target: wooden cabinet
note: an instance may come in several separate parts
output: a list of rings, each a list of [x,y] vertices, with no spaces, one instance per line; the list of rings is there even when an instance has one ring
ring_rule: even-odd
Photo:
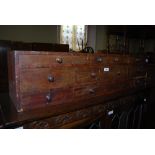
[[[56,52],[45,52],[23,51],[10,51],[9,56],[9,71],[10,91],[10,95],[17,108],[18,112],[39,107],[49,106],[49,105],[53,106],[59,104],[65,104],[69,102],[74,102],[78,101],[81,102],[87,99],[100,97],[109,95],[113,95],[115,93],[120,93],[123,91],[127,91],[134,88],[145,88],[147,85],[146,81],[147,79],[147,64],[143,58],[139,59],[132,56],[126,55],[121,57],[121,55],[91,54],[72,53]]]
[[[142,92],[148,90],[151,86],[150,80],[152,76],[150,66],[147,62],[145,57],[136,57],[131,55],[109,54],[105,54],[97,53],[93,54],[79,53],[52,52],[22,51],[15,50],[9,52],[9,79],[10,97],[16,108],[16,116],[19,120],[22,119],[25,128],[140,128],[142,125],[141,121],[143,117],[143,107],[145,107],[143,103],[145,96]],[[142,94],[142,100],[135,99],[140,91]]]

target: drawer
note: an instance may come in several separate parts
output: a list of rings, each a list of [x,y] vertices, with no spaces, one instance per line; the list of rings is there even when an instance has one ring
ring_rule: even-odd
[[[108,56],[106,58],[106,64],[117,64],[115,65],[119,64],[117,65],[122,64],[128,64],[127,59],[128,61],[128,57],[125,55],[113,55],[115,54]]]
[[[99,84],[91,84],[93,85],[88,85],[76,87],[74,89],[74,93],[76,98],[80,100],[83,99],[85,99],[93,97],[98,96],[100,92],[101,91],[99,86],[97,85]]]
[[[100,73],[99,75],[100,68],[96,66],[95,68],[95,66],[91,66],[91,67],[87,65],[87,66],[80,67],[76,69],[76,81],[78,85],[81,84],[92,82],[95,82],[99,80],[99,77]]]
[[[127,64],[127,61],[128,57],[126,56],[112,55],[97,55],[95,56],[90,56],[90,63],[95,64]]]
[[[43,106],[52,105],[61,104],[65,103],[70,102],[73,100],[73,88],[69,87],[64,87],[66,88],[58,88],[52,89],[48,91],[48,89],[46,92],[38,93],[40,92],[31,93],[33,92],[29,93],[25,93],[21,94],[20,98],[21,100],[21,102],[23,109],[31,109]]]
[[[147,64],[148,63],[147,58],[141,56],[137,57],[139,56],[135,57],[129,56],[128,59],[128,63],[131,64]]]
[[[50,74],[48,76],[48,81],[50,84],[50,89],[62,87],[66,87],[73,86],[75,82],[75,73],[76,75],[75,70],[76,72],[75,68],[71,67],[52,67],[50,70]],[[53,79],[54,77],[54,81],[51,80],[51,78]]]
[[[44,55],[35,54],[29,55],[19,55],[19,67],[22,68],[35,68],[50,67],[51,65],[54,66],[71,66],[75,64],[89,64],[89,60],[87,56],[79,56],[69,55],[65,55],[59,54],[61,55],[56,54],[58,55],[52,54],[46,54],[46,51]]]
[[[38,68],[45,67],[49,67],[49,56],[47,55],[40,55],[38,54],[39,55],[34,54],[36,55],[31,54],[27,55],[29,54],[25,55],[27,54],[23,55],[19,55],[19,68]]]
[[[47,54],[46,53],[43,55],[36,54],[28,55],[19,55],[19,67],[22,68],[35,68],[50,67],[52,65],[59,65],[57,66],[62,65],[60,66],[65,65],[71,65],[72,63],[72,57],[68,55],[68,56],[61,55]]]
[[[74,90],[75,98],[77,98],[77,100],[87,99],[90,98],[100,96],[104,96],[115,95],[115,93],[120,92],[127,90],[131,88],[130,84],[128,80],[123,80],[125,81],[115,81],[108,83],[103,82],[97,83],[93,85],[88,85],[76,87]]]
[[[51,69],[49,68],[42,68],[26,69],[22,69],[20,72],[20,89],[21,93],[28,92],[43,92],[46,90],[56,88],[64,87],[73,85],[75,81],[75,72],[74,68],[68,67],[52,67]]]
[[[62,65],[60,66],[65,65],[71,65],[72,63],[72,59],[74,59],[70,56],[60,55],[49,55],[49,64],[52,65]]]
[[[101,67],[100,74],[100,78],[101,78],[100,80],[104,82],[111,81],[111,82],[120,80],[124,80],[128,78],[128,68],[126,66],[118,65],[116,66],[112,65],[114,66],[108,65],[103,65],[105,66]]]
[[[23,93],[30,92],[34,92],[39,91],[37,92],[42,92],[48,89],[49,87],[48,76],[50,73],[50,69],[48,68],[42,68],[38,69],[26,69],[20,70],[20,92]]]

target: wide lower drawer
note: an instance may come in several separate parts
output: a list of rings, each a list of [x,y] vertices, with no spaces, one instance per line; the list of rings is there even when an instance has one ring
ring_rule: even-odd
[[[95,97],[100,96],[104,96],[102,97],[109,95],[115,95],[115,93],[119,92],[123,91],[122,92],[127,90],[131,88],[130,81],[127,80],[122,82],[123,81],[112,82],[108,84],[109,83],[99,82],[101,83],[96,83],[88,85],[79,86],[74,88],[74,93],[75,97],[77,100],[81,100]]]
[[[40,92],[31,93],[33,92],[28,93],[24,93],[20,95],[20,102],[22,106],[23,110],[32,109],[40,107],[42,107],[50,105],[62,104],[64,103],[71,102],[73,99],[73,88],[69,87],[64,87],[66,88],[57,88],[49,90],[45,92],[39,93]]]
[[[106,82],[111,81],[124,80],[128,78],[128,70],[127,66],[117,65],[110,65],[106,64],[108,65],[96,66],[84,66],[81,68],[77,68],[76,73],[77,73],[76,76],[76,81],[78,85],[81,84],[92,82],[97,82],[102,81]]]

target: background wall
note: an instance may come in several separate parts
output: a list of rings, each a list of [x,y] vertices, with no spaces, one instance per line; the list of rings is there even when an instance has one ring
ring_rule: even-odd
[[[59,35],[60,31],[59,30],[59,26],[55,25],[14,25],[0,25],[0,40],[10,40],[15,41],[34,42],[40,42],[55,43],[59,43]],[[107,27],[103,25],[89,25],[88,28],[88,45],[93,47],[95,50],[99,50],[106,49],[106,44],[107,40],[106,31]]]
[[[0,40],[10,40],[15,41],[34,42],[59,43],[60,37],[59,32],[60,34],[59,27],[60,26],[54,25],[7,25],[0,25]],[[99,50],[103,50],[107,49],[107,33],[109,26],[103,25],[89,25],[88,28],[88,46],[94,47],[95,51]],[[154,38],[148,39],[145,42],[145,52],[150,51],[155,51],[155,33],[154,31],[155,29],[149,29],[152,27],[150,27],[145,30],[150,30],[151,33],[149,34],[154,34],[150,37],[154,36]],[[129,42],[129,49],[130,53],[137,53],[139,49],[139,40],[133,37]],[[132,34],[140,35],[145,32],[143,29],[140,32],[139,30],[140,26],[136,28],[136,31],[133,26],[132,26],[130,31],[134,33]],[[117,30],[119,26],[113,26],[114,28],[113,27],[114,31],[116,29]],[[122,28],[121,28],[117,31],[121,31]]]
[[[57,38],[57,26],[55,25],[21,25],[23,26],[17,25],[19,26],[11,25],[3,25],[5,26],[0,25],[0,40],[9,40],[16,41],[33,42],[42,42],[53,43],[57,43],[58,39]]]
[[[107,49],[107,26],[105,25],[96,25],[96,44],[95,42],[96,46],[95,49],[98,50],[103,50]]]
[[[147,52],[155,52],[155,39],[147,39],[144,44],[144,48],[145,46],[144,51]]]
[[[87,41],[87,45],[90,46],[95,50],[96,48],[96,25],[89,25],[88,28],[88,34]]]

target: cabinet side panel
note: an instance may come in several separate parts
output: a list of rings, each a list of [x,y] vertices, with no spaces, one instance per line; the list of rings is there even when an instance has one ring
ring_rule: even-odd
[[[18,80],[15,78],[19,75],[15,75],[18,73],[16,72],[18,65],[17,67],[17,63],[18,55],[16,55],[15,51],[9,51],[8,54],[8,70],[9,86],[9,94],[11,98],[11,99],[15,106],[18,112],[22,111],[20,106],[19,99],[19,92],[17,92],[17,91]]]

